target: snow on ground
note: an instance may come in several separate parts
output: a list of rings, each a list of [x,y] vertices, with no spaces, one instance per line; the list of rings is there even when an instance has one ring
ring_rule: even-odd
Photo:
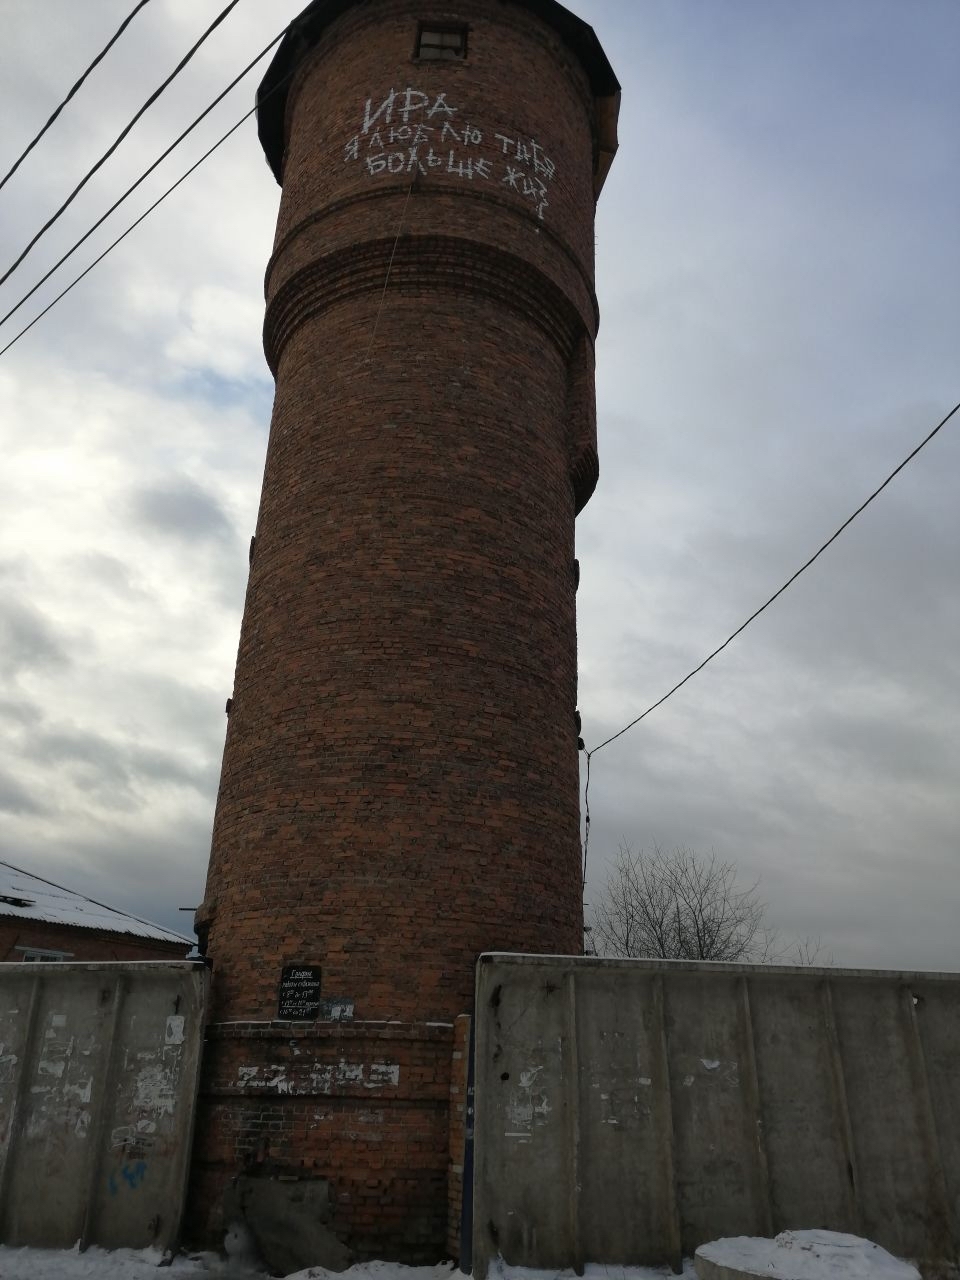
[[[93,1247],[82,1254],[78,1250],[60,1251],[0,1246],[0,1280],[148,1280],[156,1280],[169,1276],[174,1280],[205,1276],[210,1280],[217,1274],[212,1268],[220,1262],[214,1255],[194,1259],[176,1258],[171,1266],[158,1271],[164,1255],[158,1250],[137,1251],[126,1249],[108,1252]]]
[[[0,1246],[0,1280],[168,1280],[255,1280],[263,1280],[267,1273],[236,1257],[225,1260],[215,1254],[207,1253],[176,1257],[170,1265],[163,1265],[164,1255],[159,1251],[150,1249],[139,1251],[124,1249],[108,1252],[94,1247],[82,1253],[77,1248],[67,1251],[60,1251]],[[374,1262],[353,1267],[346,1273],[335,1273],[316,1267],[294,1273],[286,1280],[331,1280],[336,1274],[336,1280],[454,1280],[452,1263],[431,1267],[412,1268],[384,1262]],[[465,1280],[457,1273],[457,1280]]]
[[[583,1280],[677,1280],[669,1267],[646,1268],[630,1267],[614,1264],[587,1264]],[[573,1270],[538,1270],[510,1266],[500,1259],[489,1266],[488,1280],[576,1280]],[[681,1280],[697,1280],[692,1260],[686,1258]]]
[[[0,1246],[0,1280],[167,1280],[256,1280],[264,1274],[236,1260],[224,1261],[212,1254],[199,1254],[176,1258],[171,1265],[160,1269],[163,1255],[157,1250],[105,1252],[94,1247],[81,1254],[78,1250],[54,1251]],[[285,1280],[464,1280],[462,1273],[454,1271],[451,1264],[414,1268],[383,1262],[373,1262],[354,1266],[346,1273],[334,1273],[315,1266],[292,1274]],[[620,1266],[589,1265],[584,1280],[674,1280],[668,1268],[627,1268]],[[490,1266],[489,1280],[576,1280],[572,1271],[538,1271],[509,1267],[501,1261]],[[683,1280],[696,1280],[692,1262],[685,1264]]]
[[[384,1262],[371,1262],[356,1265],[345,1272],[338,1273],[316,1266],[292,1274],[286,1280],[466,1280],[462,1273],[456,1271],[452,1263],[446,1263],[431,1267],[407,1267],[400,1264]]]
[[[719,1266],[731,1268],[773,1280],[920,1280],[919,1272],[910,1264],[899,1260],[877,1245],[855,1236],[820,1230],[783,1232],[774,1239],[741,1237],[719,1240],[700,1247],[696,1256]]]
[[[899,1261],[880,1247],[857,1237],[824,1231],[784,1232],[774,1240],[741,1237],[714,1242],[699,1249],[697,1255],[721,1265],[734,1267],[775,1280],[919,1280],[919,1273],[910,1264]],[[211,1253],[179,1257],[159,1271],[164,1256],[157,1250],[105,1252],[94,1247],[86,1252],[21,1249],[0,1246],[0,1280],[167,1280],[254,1280],[265,1275],[236,1258],[226,1261]],[[285,1280],[465,1280],[450,1264],[413,1268],[385,1262],[358,1264],[345,1273],[334,1273],[317,1266],[291,1274]],[[586,1269],[585,1280],[673,1280],[669,1268],[636,1268],[591,1264]],[[489,1280],[574,1280],[573,1271],[540,1271],[511,1267],[499,1260],[490,1267]],[[697,1280],[692,1260],[685,1260],[682,1280]]]

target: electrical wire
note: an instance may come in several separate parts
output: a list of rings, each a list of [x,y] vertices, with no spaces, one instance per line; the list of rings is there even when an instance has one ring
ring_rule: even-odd
[[[583,856],[583,881],[585,886],[590,829],[589,792],[592,756],[618,740],[666,702],[717,657],[805,573],[853,522],[960,411],[959,401],[883,481],[794,574],[713,651],[665,694],[617,732],[586,753],[587,763],[585,794],[586,817]],[[80,282],[235,132],[258,109],[256,105],[246,113],[173,184],[155,201],[43,310],[0,351],[1,357]],[[186,64],[208,36],[228,15],[239,0],[231,0],[170,76],[148,100],[108,151],[87,175],[54,217],[41,231],[0,281],[4,281],[92,175],[119,144],[140,117]],[[144,180],[222,99],[279,41],[289,28],[285,28],[230,84],[52,269],[56,270]],[[413,187],[412,182],[403,207],[384,286],[385,294],[407,207]],[[45,128],[49,125],[111,45],[108,45],[73,89]],[[4,322],[51,275],[51,270],[0,322]],[[112,44],[136,13],[149,0],[142,0],[112,39]],[[282,80],[271,91],[270,96],[282,86]]]
[[[170,195],[211,155],[259,109],[256,104],[195,162],[184,174],[155,201],[118,237],[39,313],[0,350],[0,358],[8,351],[78,284]],[[286,81],[280,81],[272,92],[279,88]],[[266,95],[259,105],[270,96]]]
[[[586,892],[586,882],[591,820],[589,799],[592,752],[586,752],[586,775],[584,797],[585,819],[582,858],[582,891]]]
[[[0,181],[0,189],[2,189],[49,129],[89,76],[106,55],[138,13],[150,0],[140,0],[121,24],[109,41],[89,65],[48,119],[36,135],[23,151]]]
[[[664,695],[629,723],[589,752],[588,759],[624,735],[662,705],[702,670],[725,649],[757,618],[779,598],[840,536],[867,507],[880,495],[900,472],[920,453],[960,410],[959,402],[946,415],[869,496],[792,576],[733,632],[729,637]]]
[[[584,825],[582,887],[585,894],[591,823],[589,795],[592,757],[628,732],[664,703],[701,671],[789,588],[883,491],[893,480],[950,421],[960,410],[958,402],[867,498],[797,571],[719,646],[664,695],[633,720],[590,751],[586,751],[586,777],[584,793]]]
[[[255,66],[279,43],[293,24],[291,23],[280,32],[221,92],[204,110],[163,152],[83,235],[53,265],[0,319],[0,326],[6,323],[37,291],[89,238],[106,220],[159,166],[172,152]]]
[[[223,22],[240,0],[231,0],[207,28],[162,84],[152,93],[110,146],[89,170],[61,205],[33,237],[16,259],[0,278],[1,286],[23,261],[47,231],[52,227],[73,201],[77,195],[114,152],[139,120],[189,62],[212,32]]]

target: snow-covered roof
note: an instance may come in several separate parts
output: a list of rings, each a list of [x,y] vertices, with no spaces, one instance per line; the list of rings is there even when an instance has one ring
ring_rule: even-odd
[[[193,939],[119,910],[107,906],[78,893],[24,871],[0,860],[0,916],[96,930],[165,942],[192,945]]]

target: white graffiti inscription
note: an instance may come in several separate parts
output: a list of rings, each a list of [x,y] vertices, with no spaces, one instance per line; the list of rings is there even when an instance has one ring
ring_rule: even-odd
[[[487,133],[473,122],[459,119],[460,109],[450,104],[445,93],[431,94],[409,87],[403,90],[392,89],[381,101],[371,98],[365,102],[360,130],[344,145],[344,163],[361,163],[369,176],[382,174],[417,176],[439,171],[470,182],[479,181],[504,186],[532,203],[541,222],[545,218],[552,183],[556,175],[556,166],[536,139],[497,132]]]

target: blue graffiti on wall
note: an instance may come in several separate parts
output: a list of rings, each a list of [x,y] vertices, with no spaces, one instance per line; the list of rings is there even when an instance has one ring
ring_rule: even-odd
[[[139,1160],[133,1163],[125,1163],[119,1171],[119,1176],[126,1183],[130,1190],[135,1191],[141,1186],[145,1178],[147,1170],[147,1165],[145,1161]],[[116,1196],[121,1188],[117,1173],[113,1170],[108,1177],[108,1189],[111,1196]]]

